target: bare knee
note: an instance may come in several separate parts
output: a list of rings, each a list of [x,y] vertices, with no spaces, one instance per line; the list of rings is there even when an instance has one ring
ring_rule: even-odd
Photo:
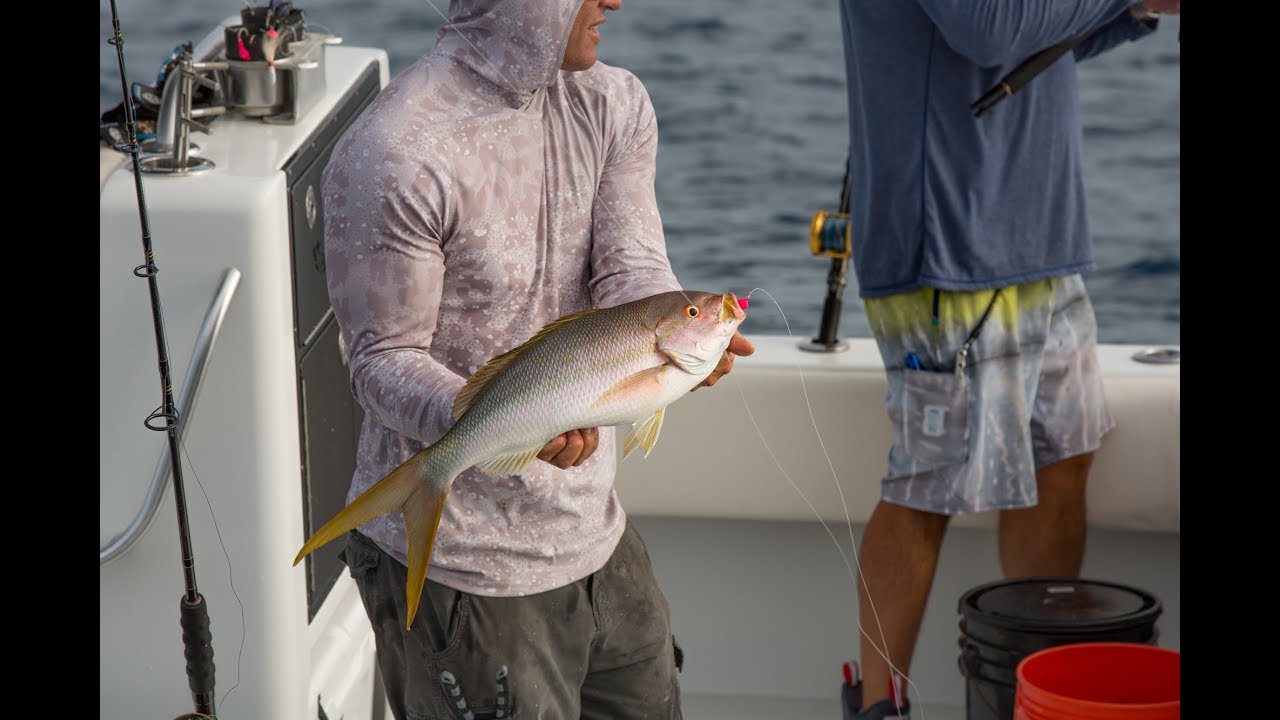
[[[874,542],[876,538],[891,540],[894,544],[911,543],[915,544],[936,545],[940,543],[950,520],[949,516],[896,504],[881,500],[873,511],[864,534],[864,545],[869,541]]]
[[[1086,453],[1058,461],[1040,468],[1036,471],[1037,491],[1042,505],[1075,504],[1083,502],[1084,494],[1093,459],[1093,453]]]
[[[1032,507],[1005,510],[1000,513],[999,538],[1001,564],[1006,577],[1038,575],[1075,576],[1079,573],[1083,558],[1086,525],[1085,486],[1092,459],[1091,453],[1065,459],[1037,470],[1038,503]]]
[[[1039,468],[1036,472],[1037,478],[1061,478],[1065,479],[1078,478],[1082,480],[1089,474],[1095,453],[1090,452],[1062,459]]]

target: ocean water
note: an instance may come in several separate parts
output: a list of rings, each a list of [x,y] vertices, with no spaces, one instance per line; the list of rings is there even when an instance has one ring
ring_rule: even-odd
[[[635,71],[651,93],[660,128],[657,193],[673,267],[685,287],[743,294],[760,287],[775,299],[755,294],[746,333],[793,333],[799,340],[817,335],[831,261],[810,255],[807,230],[814,211],[838,207],[847,137],[842,48],[837,0],[627,0],[602,29],[601,60]],[[1086,275],[1103,342],[1178,345],[1180,337],[1180,18],[1172,15],[1150,36],[1079,64],[1085,143],[1085,175],[1098,269]],[[345,44],[385,48],[393,76],[431,48],[448,0],[296,1],[312,30],[340,35]],[[117,0],[128,82],[152,83],[164,58],[181,42],[199,43],[221,18],[239,13],[241,2]],[[111,2],[100,3],[100,111],[119,104],[122,90],[116,48],[107,42],[112,35]],[[841,337],[869,335],[853,272],[849,273],[839,328]]]

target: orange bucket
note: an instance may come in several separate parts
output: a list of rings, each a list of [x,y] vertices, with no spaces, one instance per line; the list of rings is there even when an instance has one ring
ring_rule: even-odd
[[[1017,665],[1014,711],[1014,720],[1180,720],[1180,653],[1173,650],[1145,644],[1122,642],[1093,642],[1062,645],[1034,652]]]

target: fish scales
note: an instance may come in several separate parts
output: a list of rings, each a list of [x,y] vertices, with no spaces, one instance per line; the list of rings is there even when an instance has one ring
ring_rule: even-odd
[[[624,445],[624,457],[641,446],[647,455],[657,441],[665,408],[701,383],[715,368],[746,313],[733,294],[674,290],[613,307],[573,312],[545,326],[522,344],[490,360],[468,380],[453,403],[454,423],[441,439],[416,453],[333,517],[307,540],[293,561],[295,565],[310,552],[380,514],[403,511],[408,539],[407,624],[415,617],[445,499],[456,476],[473,465],[490,474],[518,474],[550,440],[569,430],[632,424]]]

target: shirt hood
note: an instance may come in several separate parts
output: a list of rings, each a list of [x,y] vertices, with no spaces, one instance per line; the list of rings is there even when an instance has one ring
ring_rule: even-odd
[[[525,96],[555,83],[572,26],[583,0],[450,0],[449,23],[440,29],[437,38],[437,50],[488,80],[502,90]]]

